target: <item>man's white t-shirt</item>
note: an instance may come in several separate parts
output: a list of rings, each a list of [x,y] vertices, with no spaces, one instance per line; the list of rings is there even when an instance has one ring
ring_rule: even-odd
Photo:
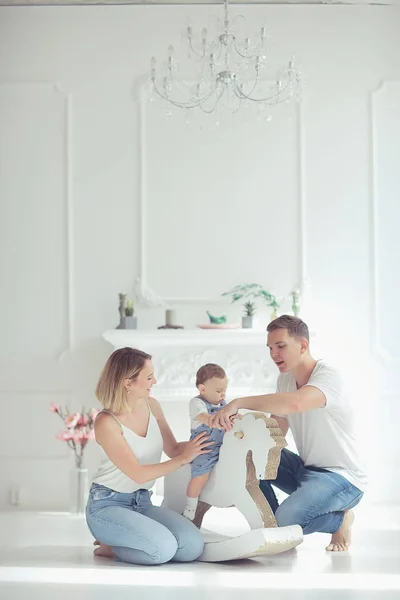
[[[357,442],[354,429],[354,417],[352,407],[346,392],[341,374],[323,361],[318,361],[306,385],[316,387],[325,395],[326,403],[324,407],[310,410],[306,412],[284,415],[288,420],[299,455],[306,466],[313,466],[326,469],[340,474],[363,492],[366,486],[367,478],[363,463],[357,449]],[[289,373],[283,373],[278,376],[277,387],[277,393],[293,392],[297,390],[295,377]]]

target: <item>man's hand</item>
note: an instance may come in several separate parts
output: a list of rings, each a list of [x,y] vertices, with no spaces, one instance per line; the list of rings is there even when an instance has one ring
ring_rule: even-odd
[[[238,409],[234,400],[221,409],[212,416],[212,427],[228,430],[232,429],[233,423],[233,418],[237,417]]]

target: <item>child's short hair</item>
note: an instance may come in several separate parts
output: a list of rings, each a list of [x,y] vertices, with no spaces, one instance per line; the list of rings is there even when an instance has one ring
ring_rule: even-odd
[[[203,384],[211,378],[216,377],[222,379],[226,377],[226,374],[223,368],[216,364],[212,363],[208,363],[199,368],[196,375],[196,388],[201,384]]]

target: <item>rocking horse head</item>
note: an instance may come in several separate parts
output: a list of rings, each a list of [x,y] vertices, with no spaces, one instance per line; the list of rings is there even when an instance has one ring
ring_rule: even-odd
[[[200,527],[205,512],[212,506],[223,508],[236,506],[247,520],[252,529],[276,527],[276,521],[268,502],[259,488],[259,479],[275,479],[280,460],[281,449],[287,445],[275,419],[268,418],[262,413],[250,412],[235,421],[232,430],[226,432],[220,451],[219,459],[201,493],[195,524]],[[190,478],[190,467],[168,475],[165,479],[163,505],[179,512],[183,511],[186,501],[186,487]]]
[[[218,465],[222,468],[225,461],[230,461],[232,456],[237,457],[236,462],[241,457],[245,456],[247,472],[253,463],[252,472],[257,480],[264,479],[275,479],[280,460],[281,449],[287,445],[282,433],[274,419],[268,418],[264,413],[250,412],[235,421],[232,431],[225,435],[224,442],[220,454]]]
[[[276,527],[276,520],[266,499],[259,488],[259,479],[275,479],[280,460],[281,449],[287,445],[284,438],[274,419],[268,418],[262,413],[249,412],[235,421],[233,429],[225,434],[218,461],[201,493],[200,500],[208,505],[220,507],[236,506],[243,514],[249,523],[251,528]]]

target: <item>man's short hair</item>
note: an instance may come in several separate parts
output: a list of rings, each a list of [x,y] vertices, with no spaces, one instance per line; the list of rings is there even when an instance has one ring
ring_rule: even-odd
[[[289,335],[293,337],[301,338],[305,338],[309,343],[309,330],[307,325],[300,318],[290,315],[282,315],[270,322],[267,327],[267,332],[271,332],[280,329],[287,329]]]

